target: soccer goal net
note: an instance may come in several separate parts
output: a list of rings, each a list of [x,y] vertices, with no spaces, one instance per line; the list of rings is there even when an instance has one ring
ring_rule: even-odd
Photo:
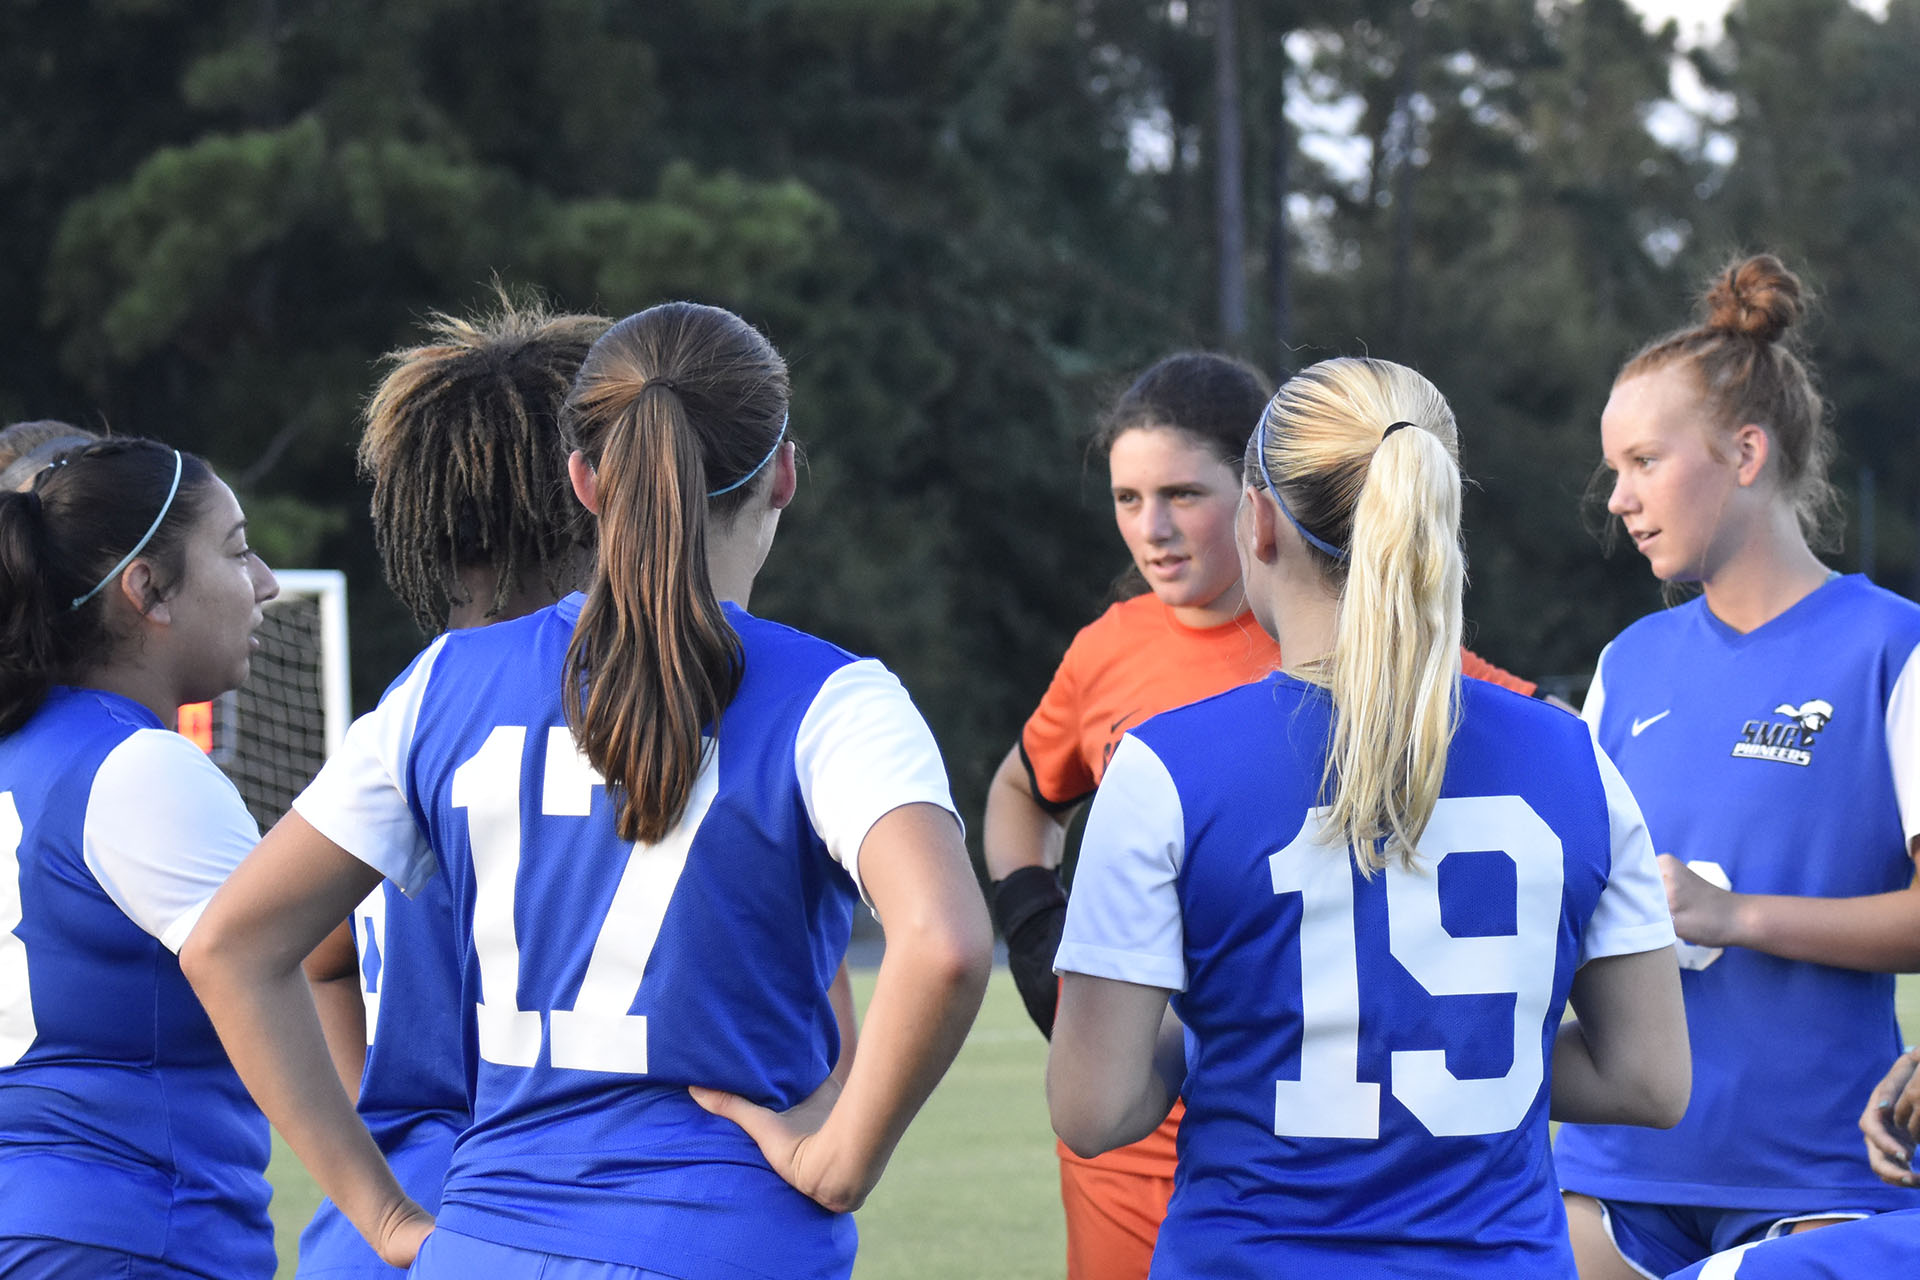
[[[247,683],[209,704],[181,708],[180,730],[199,743],[232,780],[263,832],[283,815],[339,742],[350,718],[345,581],[343,573],[327,570],[276,570],[280,595],[267,605]]]

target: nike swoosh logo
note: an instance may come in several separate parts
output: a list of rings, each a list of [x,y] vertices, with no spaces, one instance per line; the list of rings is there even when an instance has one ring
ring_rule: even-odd
[[[1671,713],[1670,708],[1643,720],[1635,719],[1631,726],[1631,736],[1638,737],[1646,729]]]

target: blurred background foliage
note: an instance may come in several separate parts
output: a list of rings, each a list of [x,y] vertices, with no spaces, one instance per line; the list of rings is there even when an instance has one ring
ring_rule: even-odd
[[[1638,557],[1602,554],[1590,490],[1600,409],[1616,366],[1640,341],[1683,321],[1697,281],[1736,248],[1780,251],[1825,298],[1810,335],[1844,442],[1837,482],[1860,495],[1834,563],[1910,593],[1920,584],[1920,455],[1910,445],[1920,393],[1920,0],[1890,0],[1879,18],[1836,0],[1739,0],[1717,42],[1686,51],[1614,0],[486,0],[5,0],[0,33],[0,417],[59,416],[200,449],[237,485],[276,564],[344,568],[350,575],[357,702],[367,706],[421,640],[381,585],[351,451],[379,354],[411,341],[426,313],[481,305],[494,280],[614,317],[677,296],[730,306],[761,326],[790,359],[810,470],[753,604],[895,666],[937,728],[969,816],[1074,630],[1097,613],[1125,562],[1085,437],[1103,402],[1157,355],[1201,345],[1238,351],[1276,375],[1332,354],[1372,353],[1417,365],[1453,399],[1466,445],[1475,648],[1522,674],[1580,674],[1618,627],[1659,601]]]

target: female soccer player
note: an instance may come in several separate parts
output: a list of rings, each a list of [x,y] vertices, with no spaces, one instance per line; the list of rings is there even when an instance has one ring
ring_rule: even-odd
[[[1383,361],[1340,359],[1310,367],[1276,394],[1252,440],[1236,527],[1249,609],[1286,656],[1280,673],[1133,727],[1115,751],[1091,811],[1057,966],[1064,975],[1047,1079],[1054,1126],[1071,1148],[1089,1155],[1141,1137],[1184,1096],[1179,1178],[1152,1262],[1155,1278],[1356,1274],[1415,1277],[1573,1274],[1547,1139],[1547,1116],[1639,1125],[1675,1122],[1686,1104],[1686,1050],[1671,932],[1652,851],[1632,797],[1575,717],[1459,674],[1462,566],[1454,421],[1444,399],[1415,372]],[[1569,999],[1580,1019],[1561,1026]]]
[[[599,316],[560,314],[500,297],[496,312],[473,319],[435,316],[425,344],[392,353],[389,370],[369,402],[359,452],[361,470],[374,484],[373,523],[387,583],[428,635],[516,618],[554,603],[591,574],[591,520],[569,491],[560,415],[580,362],[611,321]],[[444,877],[434,877],[410,904],[390,882],[383,884],[304,963],[343,1084],[407,1194],[431,1213],[437,1210],[454,1142],[470,1121],[454,906]],[[300,1240],[299,1276],[313,1280],[389,1280],[401,1273],[381,1260],[331,1201],[324,1201]]]
[[[236,688],[246,677],[262,605],[276,594],[276,581],[247,545],[245,519],[233,494],[196,456],[131,437],[84,445],[39,473],[29,491],[0,493],[0,1152],[0,1273],[12,1277],[271,1277],[275,1268],[266,1179],[268,1126],[245,1092],[174,958],[211,894],[259,838],[238,792],[198,748],[169,729],[176,707]]]
[[[996,774],[987,801],[984,844],[996,915],[1009,949],[1010,968],[1031,1016],[1045,1034],[1051,1031],[1057,987],[1052,965],[1067,901],[1058,875],[1066,823],[1092,793],[1124,731],[1150,716],[1260,678],[1280,666],[1280,650],[1247,611],[1232,532],[1246,442],[1272,391],[1260,374],[1236,361],[1206,352],[1167,356],[1138,377],[1108,413],[1093,443],[1109,464],[1115,520],[1144,590],[1112,606],[1075,638],[1042,701]],[[1059,1147],[1070,1280],[1121,1280],[1145,1276],[1174,1179],[1178,1106],[1164,1125],[1138,1143],[1088,1160]],[[1532,694],[1535,687],[1462,650],[1467,672]]]
[[[1824,473],[1833,442],[1808,370],[1787,339],[1803,308],[1800,282],[1772,255],[1734,262],[1706,291],[1703,323],[1652,342],[1622,368],[1600,422],[1604,456],[1615,477],[1609,505],[1661,581],[1700,585],[1700,597],[1634,624],[1605,649],[1584,713],[1644,805],[1680,938],[1698,946],[1683,977],[1697,1088],[1686,1121],[1669,1133],[1567,1127],[1556,1149],[1584,1280],[1667,1274],[1726,1247],[1800,1227],[1920,1204],[1915,1192],[1879,1184],[1861,1158],[1855,1116],[1888,1060],[1900,1052],[1892,972],[1920,967],[1920,898],[1911,857],[1920,836],[1920,609],[1860,578],[1833,574],[1809,546],[1833,495]]]
[[[626,318],[594,344],[568,403],[571,487],[598,520],[598,559],[591,590],[522,619],[444,635],[422,654],[212,904],[185,962],[253,1091],[323,1188],[386,1259],[425,1276],[846,1276],[855,1250],[852,1219],[905,1127],[959,1047],[985,984],[991,941],[932,737],[890,672],[745,612],[744,603],[795,486],[785,365],[757,332],[724,310],[676,302]],[[402,1193],[338,1087],[300,977],[299,960],[385,873],[407,890],[446,875],[460,933],[463,990],[475,1024],[474,1120],[454,1151],[437,1227]],[[835,1048],[828,989],[861,894],[883,919],[888,941],[862,1043],[844,1091],[828,1079]]]

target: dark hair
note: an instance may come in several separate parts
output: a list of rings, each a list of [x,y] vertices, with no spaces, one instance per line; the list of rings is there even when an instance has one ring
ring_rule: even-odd
[[[1687,366],[1717,427],[1728,431],[1749,423],[1761,425],[1773,440],[1776,472],[1783,490],[1793,502],[1804,534],[1812,546],[1828,548],[1827,529],[1838,508],[1838,495],[1826,476],[1835,446],[1823,399],[1790,331],[1804,315],[1810,300],[1798,277],[1771,253],[1736,259],[1707,282],[1698,305],[1703,322],[1653,340],[1633,356],[1620,371],[1616,383],[1673,365]]]
[[[108,658],[117,638],[108,624],[107,603],[113,584],[94,590],[134,548],[162,510],[174,479],[176,450],[152,440],[115,437],[81,447],[38,475],[28,491],[0,493],[0,735],[16,731],[31,717],[52,685],[65,676],[82,673]],[[203,511],[213,473],[199,457],[181,452],[179,490],[139,556],[154,567],[154,600],[163,599],[174,590],[185,570],[184,537]]]
[[[721,610],[709,579],[705,543],[707,520],[731,518],[744,506],[755,486],[742,483],[766,464],[785,430],[790,388],[785,364],[766,339],[740,318],[720,308],[680,302],[654,307],[616,323],[588,352],[568,403],[562,429],[595,470],[599,503],[598,556],[592,584],[567,655],[562,697],[576,740],[615,798],[618,833],[624,840],[657,842],[679,821],[705,757],[701,731],[710,724],[717,735],[722,712],[737,691],[743,670],[740,643]]]
[[[0,491],[24,490],[31,482],[35,474],[63,452],[98,439],[98,434],[58,420],[32,420],[12,424],[0,430]]]
[[[612,323],[602,316],[557,314],[537,303],[517,305],[502,292],[496,312],[471,320],[436,313],[429,319],[429,343],[389,353],[390,370],[368,402],[358,456],[361,473],[373,481],[372,518],[386,580],[425,633],[436,634],[445,627],[461,568],[485,565],[496,573],[490,612],[498,612],[533,572],[545,575],[548,588],[561,589],[574,552],[591,545],[591,522],[571,494],[559,418],[575,375],[590,346]]]
[[[1164,357],[1138,376],[1101,419],[1091,443],[1104,457],[1121,434],[1136,428],[1172,428],[1190,436],[1211,450],[1238,475],[1249,439],[1275,389],[1261,372],[1234,358],[1207,352],[1184,352]]]

